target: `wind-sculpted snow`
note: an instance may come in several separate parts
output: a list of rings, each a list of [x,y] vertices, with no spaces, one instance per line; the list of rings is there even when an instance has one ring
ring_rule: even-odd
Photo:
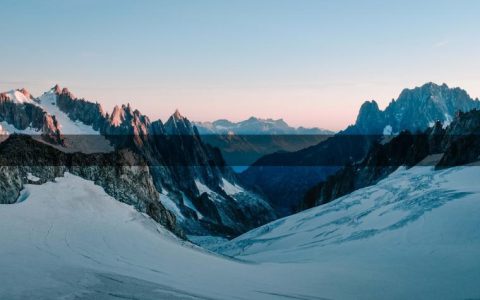
[[[402,167],[385,179],[373,186],[356,191],[333,202],[271,223],[249,232],[235,239],[219,250],[227,254],[237,256],[250,256],[267,251],[277,250],[286,251],[296,251],[365,239],[392,232],[400,229],[404,229],[421,218],[427,218],[429,213],[435,214],[435,210],[453,201],[462,201],[478,197],[480,190],[471,178],[480,179],[480,169],[473,167],[454,168],[441,171],[433,171],[431,167],[415,167],[408,170]],[[299,235],[305,236],[300,240]],[[480,201],[477,206],[480,210]]]

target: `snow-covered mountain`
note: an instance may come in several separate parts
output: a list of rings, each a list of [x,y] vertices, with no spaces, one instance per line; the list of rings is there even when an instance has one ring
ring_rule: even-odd
[[[220,253],[267,265],[271,263],[296,263],[308,265],[318,270],[315,276],[318,284],[318,295],[330,299],[406,299],[411,298],[434,299],[468,299],[480,293],[480,261],[477,254],[480,250],[479,214],[480,210],[480,189],[478,185],[480,178],[480,166],[457,167],[435,171],[433,167],[416,166],[410,169],[400,168],[385,179],[370,187],[361,189],[327,204],[278,220],[251,231],[225,244],[215,247]]]
[[[63,164],[65,168],[49,174],[46,178],[42,178],[44,173],[40,167],[37,176],[45,180],[52,180],[52,174],[60,176],[66,171],[72,171],[71,160],[76,159],[76,167],[86,167],[74,173],[88,179],[93,179],[105,188],[107,192],[119,200],[130,204],[135,203],[139,210],[148,213],[154,220],[165,214],[166,207],[175,214],[179,227],[189,234],[235,235],[265,223],[275,218],[275,214],[269,204],[259,196],[242,187],[231,170],[226,166],[220,152],[208,145],[204,144],[196,130],[189,121],[177,111],[164,124],[159,120],[153,121],[128,105],[116,106],[111,114],[105,112],[99,103],[90,102],[75,96],[67,89],[56,86],[37,98],[33,97],[24,89],[0,94],[0,123],[3,134],[2,141],[6,138],[5,134],[17,133],[30,135],[37,143],[28,146],[53,155],[46,157],[38,157],[43,166]],[[139,202],[133,187],[137,178],[128,178],[127,182],[133,182],[130,190],[119,199],[114,189],[109,189],[113,184],[92,175],[92,167],[100,167],[112,168],[118,165],[125,167],[137,167],[137,163],[148,166],[147,180],[151,180],[156,196],[156,200],[151,200],[153,193]],[[4,170],[6,178],[16,173],[14,185],[11,181],[0,183],[9,192],[1,196],[3,203],[14,202],[23,185],[28,182],[26,174],[30,169],[22,168],[18,171]],[[12,164],[16,167],[30,167],[37,164],[26,155],[29,151],[18,149],[20,154],[10,162],[3,162],[8,165]],[[20,148],[31,143],[18,139],[13,139],[8,145],[10,150]],[[133,154],[117,156],[122,159],[115,163],[115,155],[123,149]],[[54,153],[49,148],[56,148],[60,153]],[[76,152],[93,155],[78,156]],[[74,156],[63,155],[71,152]],[[123,174],[128,177],[135,173]],[[136,182],[141,188],[142,182]],[[116,181],[112,176],[107,178]],[[58,157],[58,161],[51,161]]]

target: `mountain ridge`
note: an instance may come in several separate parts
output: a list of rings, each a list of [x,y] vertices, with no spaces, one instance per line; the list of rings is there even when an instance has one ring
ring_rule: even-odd
[[[232,190],[229,186],[240,185],[235,175],[225,164],[219,151],[204,143],[196,130],[186,118],[181,118],[176,111],[165,124],[160,120],[152,121],[129,104],[117,105],[109,115],[100,104],[76,97],[66,88],[62,88],[57,85],[38,98],[38,103],[12,103],[9,98],[2,97],[0,103],[0,120],[14,129],[12,133],[18,132],[31,135],[37,139],[45,139],[45,132],[40,131],[45,121],[41,118],[50,118],[54,121],[45,124],[53,124],[59,138],[50,144],[62,151],[98,152],[95,146],[111,146],[103,152],[110,152],[116,149],[127,149],[143,158],[149,167],[149,175],[159,196],[157,200],[173,210],[181,227],[189,234],[235,235],[275,218],[273,210],[261,197],[245,189]],[[14,122],[15,118],[7,118],[22,112],[31,110],[37,113],[25,114],[25,121],[21,124],[24,128],[17,129]],[[31,133],[19,130],[37,124]],[[39,115],[37,123],[32,123],[32,116]],[[74,146],[84,146],[85,148],[71,148]]]
[[[386,134],[391,136],[405,130],[413,132],[422,131],[439,121],[444,125],[448,125],[458,110],[469,110],[480,107],[480,101],[469,97],[465,91],[459,88],[450,88],[445,84],[439,85],[432,83],[427,83],[421,86],[410,89],[404,89],[396,100],[391,102],[384,111],[380,110],[376,101],[367,101],[361,106],[356,122],[328,139],[308,148],[292,152],[278,153],[266,155],[260,158],[251,166],[240,174],[240,178],[245,185],[263,194],[276,209],[279,214],[284,215],[294,212],[308,189],[321,182],[347,164],[359,161],[365,157],[371,146]]]

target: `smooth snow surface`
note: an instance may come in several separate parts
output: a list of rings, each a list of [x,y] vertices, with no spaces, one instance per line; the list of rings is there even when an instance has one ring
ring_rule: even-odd
[[[319,292],[314,275],[306,279],[303,274],[313,275],[314,269],[307,265],[290,265],[281,264],[261,265],[246,263],[215,255],[176,238],[148,217],[106,195],[102,188],[80,178],[67,173],[64,177],[42,185],[27,185],[22,194],[23,201],[16,204],[0,205],[0,299],[278,299],[279,295],[304,299],[313,299]],[[294,272],[303,276],[292,279],[286,272]]]
[[[455,299],[478,298],[480,294],[480,200],[480,167],[458,167],[435,172],[432,167],[415,167],[408,170],[401,168],[374,186],[358,190],[331,203],[294,215],[276,221],[251,231],[231,241],[216,248],[219,252],[239,258],[260,263],[270,263],[307,264],[317,269],[318,290],[320,295],[327,298],[400,299]]]

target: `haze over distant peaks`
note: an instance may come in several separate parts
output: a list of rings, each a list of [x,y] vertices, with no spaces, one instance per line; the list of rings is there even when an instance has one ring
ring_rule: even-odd
[[[311,128],[299,127],[297,128],[289,126],[283,119],[277,119],[277,120],[269,118],[265,119],[254,117],[253,116],[246,120],[238,122],[232,122],[226,119],[221,119],[211,122],[194,122],[194,124],[198,129],[200,134],[227,134],[231,133],[248,135],[265,134],[272,134],[279,135],[284,134],[293,135],[291,134],[300,135],[324,135],[333,134],[334,132],[329,130],[318,128]]]

